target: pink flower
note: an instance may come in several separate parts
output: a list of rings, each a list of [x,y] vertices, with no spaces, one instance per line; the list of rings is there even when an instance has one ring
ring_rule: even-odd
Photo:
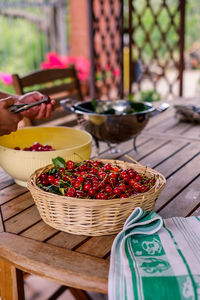
[[[47,53],[46,57],[46,61],[41,64],[42,69],[53,68],[64,68],[66,67],[64,63],[63,63],[61,59],[58,55],[58,54],[54,52],[49,52],[51,53]]]
[[[12,75],[9,73],[4,73],[0,72],[0,78],[5,85],[11,85],[13,82]]]
[[[118,77],[120,74],[120,70],[118,69],[114,69],[113,72],[114,77]]]
[[[51,52],[46,54],[46,61],[41,64],[41,68],[43,69],[60,68],[67,68],[68,66],[73,64],[74,65],[77,72],[78,77],[82,82],[82,80],[86,80],[89,76],[90,68],[90,64],[88,60],[86,58],[82,57],[76,57],[60,56],[56,53],[55,52]]]
[[[83,57],[80,57],[76,58],[75,62],[74,62],[76,70],[77,70],[79,79],[82,80],[86,80],[88,78],[90,70],[90,62],[86,59]]]

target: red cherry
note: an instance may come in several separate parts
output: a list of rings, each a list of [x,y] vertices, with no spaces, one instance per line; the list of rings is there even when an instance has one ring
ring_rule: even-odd
[[[112,168],[111,164],[107,163],[106,165],[105,163],[105,169],[106,171],[110,171]]]
[[[74,162],[70,161],[67,161],[67,166],[69,170],[73,170],[75,167]]]
[[[75,188],[71,187],[68,189],[68,193],[69,192],[75,193],[76,192]]]
[[[98,171],[98,169],[93,167],[90,169],[90,173],[92,174],[96,174]]]
[[[88,192],[88,193],[90,196],[94,196],[96,192],[97,191],[93,188],[90,188]]]
[[[49,183],[48,179],[43,179],[42,182],[43,187],[44,186],[48,186],[49,184]]]
[[[82,191],[76,190],[76,196],[79,198],[84,198],[85,197],[85,193]]]
[[[71,197],[75,197],[77,195],[75,194],[77,193],[73,192],[68,191],[66,194],[66,196]]]
[[[111,186],[109,185],[108,184],[105,188],[105,192],[107,193],[111,193],[113,190]]]
[[[141,174],[137,174],[135,177],[135,181],[140,181],[142,179],[142,175]]]
[[[133,186],[133,188],[137,191],[139,191],[141,187],[141,184],[137,182],[135,182]]]
[[[87,183],[86,183],[83,188],[84,188],[85,191],[89,191],[91,187],[91,184]]]
[[[47,97],[47,101],[46,99],[45,104],[50,104],[51,102],[51,98],[47,95],[44,96]]]
[[[98,184],[93,184],[93,188],[96,192],[97,190],[98,192],[99,188]]]
[[[127,198],[128,196],[124,193],[120,195],[120,198]]]
[[[127,176],[128,176],[128,175],[127,171],[122,171],[120,175],[121,178],[123,178]]]
[[[53,184],[55,179],[53,175],[49,175],[48,178],[49,183]]]
[[[100,164],[100,162],[99,161],[96,161],[92,162],[92,164],[94,167],[98,167]]]
[[[78,176],[77,179],[78,182],[83,183],[84,181],[84,177],[80,176]]]
[[[54,183],[55,185],[59,185],[60,181],[60,179],[59,178],[55,178]]]
[[[107,199],[107,195],[106,197],[105,193],[101,192],[99,192],[96,197],[96,199]]]
[[[103,179],[106,175],[107,174],[103,171],[98,171],[98,177],[101,179]]]
[[[148,191],[149,189],[149,187],[145,185],[142,185],[140,188],[140,192],[142,193]]]
[[[79,188],[81,186],[81,182],[78,181],[74,183],[74,187],[77,188]]]
[[[127,188],[126,184],[122,183],[119,185],[119,188],[123,191],[125,191]]]
[[[113,167],[112,170],[117,173],[119,172],[119,168],[117,167]]]
[[[114,190],[114,194],[116,195],[120,195],[121,193],[121,189],[119,187],[115,187]]]
[[[127,174],[126,176],[123,177],[124,182],[129,182],[130,178]]]
[[[135,184],[135,180],[134,179],[130,179],[129,181],[129,185],[132,186]]]
[[[67,175],[63,175],[62,179],[64,180],[62,181],[68,181],[68,176]]]
[[[109,174],[112,179],[116,179],[117,178],[117,174],[112,172],[112,173]]]
[[[79,170],[82,171],[86,171],[87,170],[87,166],[84,164],[83,164],[79,166]]]
[[[40,176],[41,179],[44,180],[42,179],[47,179],[48,175],[46,173],[42,173]]]

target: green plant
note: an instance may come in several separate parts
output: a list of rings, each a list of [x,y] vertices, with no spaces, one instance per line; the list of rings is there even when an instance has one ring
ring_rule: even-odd
[[[151,102],[160,101],[161,99],[161,95],[154,89],[155,90],[141,91],[139,101],[144,102]]]
[[[128,100],[132,101],[147,102],[151,102],[160,101],[161,99],[161,95],[154,89],[152,90],[142,91],[136,96],[132,93],[129,94]]]

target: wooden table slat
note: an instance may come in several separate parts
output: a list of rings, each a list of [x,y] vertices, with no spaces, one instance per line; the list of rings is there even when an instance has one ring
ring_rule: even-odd
[[[6,231],[17,234],[23,231],[37,222],[41,220],[41,218],[37,209],[35,205],[21,212],[21,214],[19,214],[4,222],[6,230]]]
[[[58,230],[51,227],[43,221],[41,219],[41,221],[37,223],[21,233],[21,237],[22,236],[36,240],[40,241],[44,241],[49,238],[53,235],[57,233],[58,231]]]
[[[197,155],[199,151],[199,144],[195,142],[196,143],[191,143],[185,147],[183,150],[176,153],[161,164],[155,168],[158,172],[162,173],[165,177],[168,177],[177,170],[183,166],[193,157]]]
[[[120,157],[124,154],[128,152],[133,151],[135,152],[133,148],[133,140],[129,140],[129,141],[124,142],[118,145],[116,145],[116,149],[120,150],[119,151],[119,153],[114,154],[115,158],[116,159]],[[136,144],[137,149],[139,149],[143,148],[144,145],[149,142],[150,138],[148,137],[144,137],[140,135],[137,137]],[[100,158],[113,159],[113,154],[112,152],[111,154],[110,149],[107,148],[107,151],[101,152],[99,155]]]
[[[3,188],[5,189],[0,190],[0,204],[2,204],[18,196],[19,196],[24,193],[27,192],[27,189],[16,184],[13,184],[8,187]]]
[[[26,193],[22,195],[6,203],[1,206],[2,211],[3,219],[6,220],[11,217],[17,214],[23,210],[35,204],[34,203],[32,196],[29,194],[31,193]]]
[[[194,136],[192,137],[200,138],[200,130],[199,125],[196,124],[196,125],[191,126],[189,129],[183,132],[184,137],[188,138],[189,137]]]
[[[65,232],[61,232],[47,241],[48,244],[55,245],[59,247],[68,249],[72,249],[83,242],[87,239],[87,237],[82,235],[73,235],[69,233]]]
[[[149,167],[153,168],[157,165],[161,163],[165,160],[172,156],[175,153],[187,145],[187,143],[186,142],[174,141],[169,141],[169,142],[163,145],[162,148],[157,149],[149,155],[140,161],[140,162],[142,165],[146,165]]]
[[[195,180],[175,198],[168,205],[162,209],[159,213],[162,213],[162,217],[166,218],[169,214],[173,217],[174,216],[182,216],[186,217],[200,202],[200,177],[199,177]]]
[[[156,139],[152,138],[151,140],[142,147],[140,149],[138,146],[138,150],[137,154],[133,149],[133,151],[129,151],[128,154],[133,158],[138,161],[139,161],[146,156],[147,156],[152,153],[157,149],[159,149],[163,146],[167,144],[170,141],[162,138]],[[124,158],[126,157],[125,156],[120,156],[120,159],[124,160],[128,160]]]
[[[90,239],[85,243],[75,250],[81,253],[86,253],[94,256],[103,258],[105,256],[109,253],[114,239],[115,237],[115,235],[109,236],[92,237],[91,239]]]
[[[159,197],[159,201],[156,202],[155,208],[157,211],[164,205],[170,201],[170,199],[174,198],[179,192],[192,181],[199,175],[199,171],[200,170],[195,167],[200,165],[200,155],[199,155],[187,163],[184,167],[179,170],[174,174],[168,178],[165,189],[162,191]]]

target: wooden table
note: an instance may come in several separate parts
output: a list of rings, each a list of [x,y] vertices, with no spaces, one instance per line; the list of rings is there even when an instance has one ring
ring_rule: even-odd
[[[0,205],[1,209],[0,222],[0,239],[1,293],[3,299],[23,299],[22,271],[42,276],[68,286],[79,289],[96,291],[107,294],[110,249],[115,236],[92,237],[73,235],[55,230],[47,225],[42,221],[31,196],[27,189],[16,185],[13,180],[2,170],[0,176]],[[200,178],[199,174],[200,166],[200,125],[180,122],[175,117],[173,104],[167,111],[150,119],[148,125],[137,138],[137,154],[133,149],[133,140],[117,145],[121,152],[116,154],[111,154],[106,144],[101,142],[100,158],[117,158],[126,161],[125,153],[131,156],[142,164],[150,166],[163,174],[167,180],[166,187],[161,193],[155,207],[155,211],[165,218],[176,216],[200,215]]]

